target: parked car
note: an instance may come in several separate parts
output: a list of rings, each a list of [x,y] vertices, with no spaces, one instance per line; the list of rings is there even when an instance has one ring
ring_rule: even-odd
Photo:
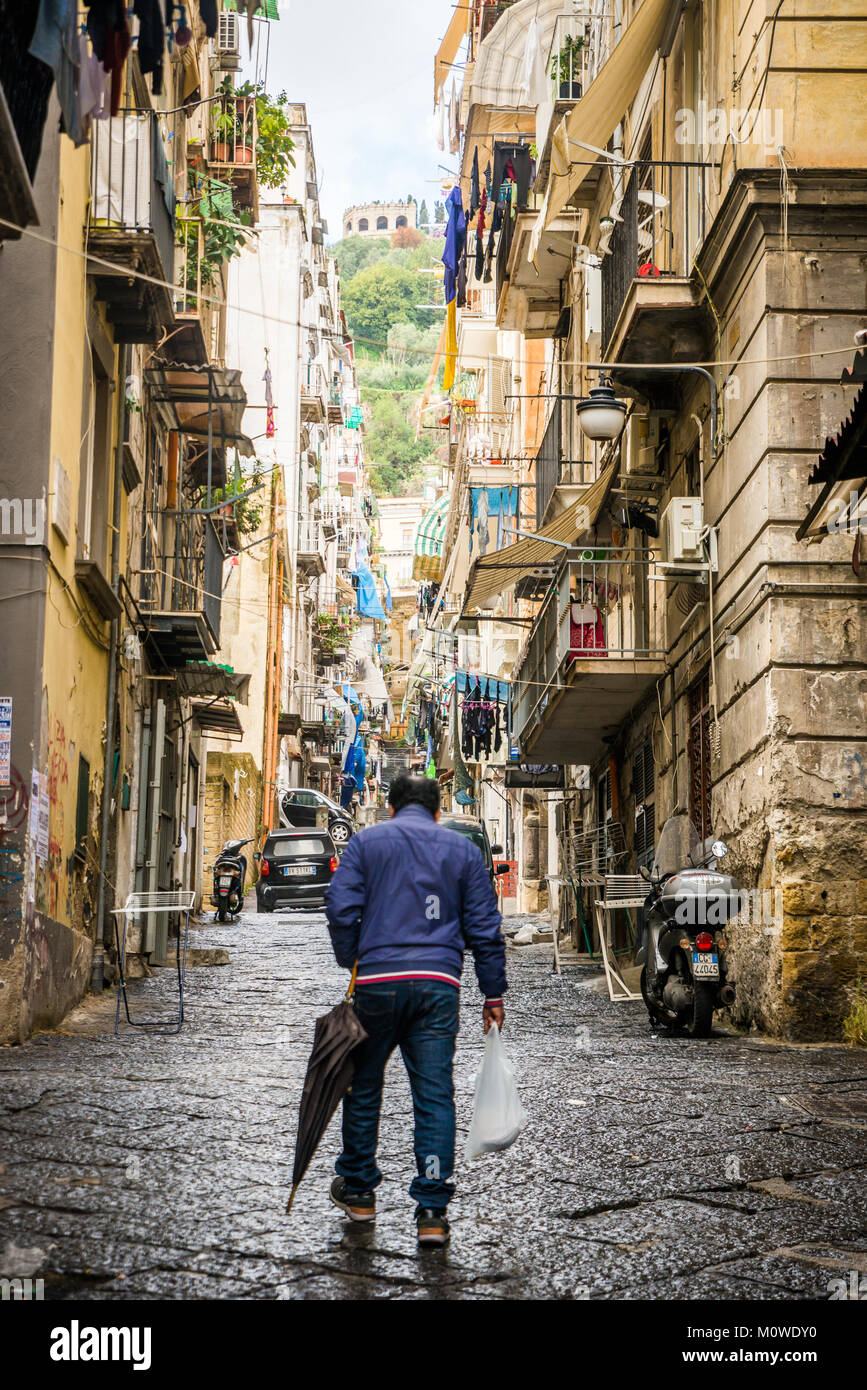
[[[336,845],[342,848],[354,832],[354,824],[347,812],[336,803],[319,791],[305,788],[287,790],[283,795],[281,801],[281,812],[284,822],[289,826],[304,827],[308,826],[315,827],[317,822],[317,811],[328,810],[328,829]]]
[[[256,886],[257,908],[259,912],[270,912],[279,907],[313,908],[323,906],[325,891],[339,863],[334,843],[328,831],[312,829],[278,829],[269,833],[262,851],[254,856],[259,862],[260,876]]]
[[[491,845],[485,824],[481,820],[467,816],[445,815],[440,818],[440,825],[468,837],[479,848],[493,884],[498,875],[509,873],[509,866],[503,863],[494,865],[494,856],[503,854],[503,848],[500,844]]]

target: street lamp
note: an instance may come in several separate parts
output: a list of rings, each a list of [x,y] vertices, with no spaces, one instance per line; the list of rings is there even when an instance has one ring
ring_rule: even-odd
[[[590,389],[589,396],[578,400],[576,407],[580,426],[584,434],[592,441],[601,442],[617,440],[624,426],[627,407],[626,402],[618,398],[604,377],[599,385]]]

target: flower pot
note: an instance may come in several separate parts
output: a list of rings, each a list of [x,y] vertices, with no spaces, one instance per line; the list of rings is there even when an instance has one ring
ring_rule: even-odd
[[[229,147],[227,143],[215,141],[212,146],[212,152],[211,157],[213,162],[220,163],[229,163]]]
[[[559,95],[560,99],[579,99],[582,95],[582,87],[580,82],[574,81],[561,81],[559,88]]]
[[[239,164],[252,164],[253,160],[253,151],[252,146],[240,145],[236,147],[234,163]]]

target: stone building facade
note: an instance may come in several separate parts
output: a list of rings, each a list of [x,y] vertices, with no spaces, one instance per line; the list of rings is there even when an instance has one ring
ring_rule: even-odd
[[[391,202],[376,201],[366,204],[353,206],[345,210],[343,216],[343,236],[359,235],[369,237],[390,235],[401,228],[408,227],[416,230],[417,220],[417,209],[414,201],[404,202],[397,201]]]

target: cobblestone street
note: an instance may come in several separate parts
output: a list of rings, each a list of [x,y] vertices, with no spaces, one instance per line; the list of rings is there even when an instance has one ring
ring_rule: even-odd
[[[639,1298],[770,1299],[828,1298],[829,1281],[867,1270],[864,1181],[867,1092],[863,1055],[832,1046],[786,1047],[719,1032],[707,1042],[651,1036],[641,1005],[615,1005],[583,985],[593,972],[566,963],[562,979],[551,974],[550,946],[510,950],[507,1040],[530,1119],[513,1149],[458,1168],[452,1242],[447,1251],[418,1254],[407,1187],[413,1170],[408,1085],[398,1057],[388,1073],[379,1157],[385,1174],[375,1232],[349,1232],[326,1196],[340,1133],[335,1119],[288,1217],[283,1215],[291,1169],[297,1108],[314,1018],[338,1001],[347,978],[333,963],[322,913],[264,916],[248,911],[237,926],[205,926],[191,935],[194,946],[228,948],[229,966],[187,970],[187,1022],[180,1036],[113,1035],[110,1000],[88,1003],[59,1031],[0,1052],[0,1273],[42,1276],[47,1298]],[[457,1066],[459,1148],[468,1128],[474,1071],[481,1054],[480,1007],[468,959]],[[165,969],[132,987],[131,1008],[140,1015],[171,1004],[175,973]]]

